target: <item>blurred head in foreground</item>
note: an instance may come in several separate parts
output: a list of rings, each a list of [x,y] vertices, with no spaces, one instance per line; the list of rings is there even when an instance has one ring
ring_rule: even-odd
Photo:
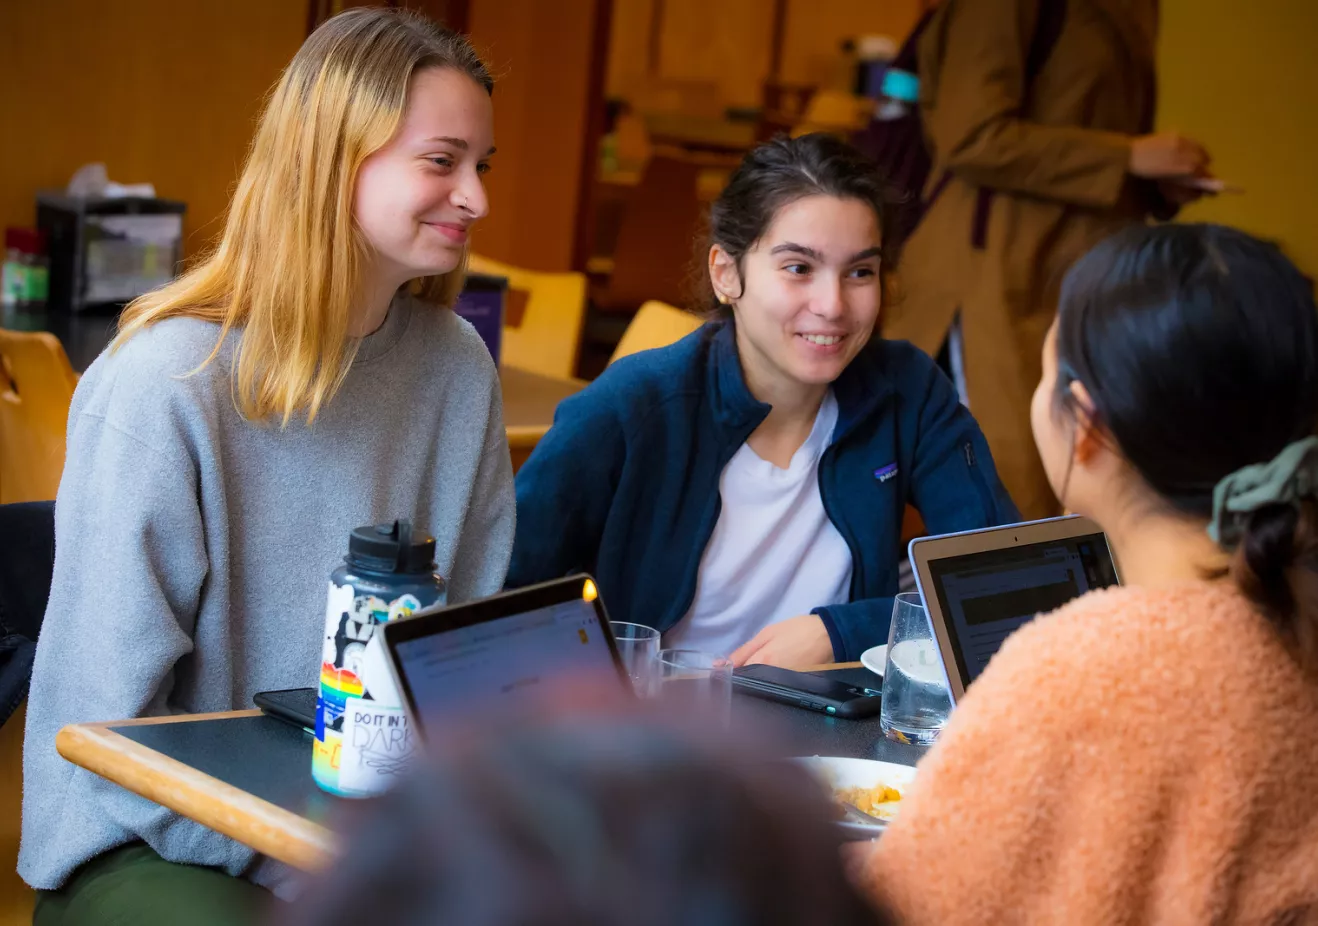
[[[591,713],[499,728],[449,743],[441,759],[420,766],[410,779],[370,808],[345,841],[346,858],[309,885],[301,901],[279,918],[285,923],[479,926],[617,924],[667,926],[762,926],[808,924],[871,926],[885,922],[861,901],[843,875],[829,805],[819,786],[800,769],[720,738],[695,736],[655,719]]]

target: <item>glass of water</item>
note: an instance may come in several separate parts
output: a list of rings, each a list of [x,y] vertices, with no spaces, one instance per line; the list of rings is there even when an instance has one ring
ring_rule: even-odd
[[[653,696],[658,683],[658,660],[660,649],[660,632],[653,628],[639,624],[611,621],[610,626],[624,668],[631,680],[635,693],[642,698],[649,698]]]
[[[904,593],[896,596],[890,628],[885,673],[883,681],[880,726],[887,738],[908,744],[929,745],[936,740],[946,723],[951,710],[951,700],[937,643],[933,636],[927,612],[918,594]]]
[[[725,727],[730,724],[733,664],[727,657],[686,649],[665,649],[659,653],[659,697],[667,708],[686,713],[695,718],[709,719]]]

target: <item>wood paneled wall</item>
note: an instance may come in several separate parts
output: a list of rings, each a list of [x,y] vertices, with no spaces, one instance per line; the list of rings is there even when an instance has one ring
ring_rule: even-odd
[[[710,81],[718,85],[724,105],[758,106],[762,84],[769,75],[775,0],[615,0],[607,85],[610,96],[630,96],[650,78],[649,55],[656,3],[660,3],[657,76],[661,78]],[[839,80],[839,47],[844,39],[867,33],[887,34],[900,41],[912,27],[924,6],[924,0],[787,0],[780,80],[792,83],[834,84]]]
[[[842,41],[865,34],[887,35],[900,43],[915,24],[923,9],[923,0],[789,0],[785,31],[781,80],[786,83],[829,84],[835,82]]]
[[[589,114],[592,103],[589,78],[599,0],[471,0],[469,11],[472,40],[491,65],[497,82],[494,96],[496,157],[487,181],[492,211],[474,232],[473,247],[484,255],[531,269],[551,271],[571,269]]]
[[[665,77],[686,80],[712,80],[719,85],[725,105],[759,105],[762,82],[770,69],[773,0],[664,0],[663,25],[659,59],[660,74]]]
[[[126,182],[153,181],[160,195],[186,201],[189,254],[218,232],[265,94],[305,37],[308,0],[225,0],[221,2],[178,2],[174,0],[3,0],[0,4],[0,125],[4,126],[0,155],[0,226],[34,224],[34,196],[40,188],[63,188],[77,167],[92,160],[105,162],[111,179]]]

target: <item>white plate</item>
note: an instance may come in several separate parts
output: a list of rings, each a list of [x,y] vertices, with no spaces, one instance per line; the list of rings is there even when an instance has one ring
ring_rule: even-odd
[[[827,788],[871,788],[881,784],[897,789],[905,798],[916,775],[916,767],[863,759],[814,756],[797,759],[819,777]],[[838,825],[849,838],[858,840],[875,839],[883,828],[845,821],[839,821]]]
[[[882,678],[886,669],[887,645],[883,644],[871,648],[862,653],[860,660],[865,667]]]

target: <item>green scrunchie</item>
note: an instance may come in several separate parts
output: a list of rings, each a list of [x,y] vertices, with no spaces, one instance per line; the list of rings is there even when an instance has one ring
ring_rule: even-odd
[[[1248,514],[1270,504],[1297,504],[1301,499],[1318,495],[1318,437],[1312,436],[1289,444],[1272,462],[1247,466],[1223,478],[1215,487],[1212,520],[1208,529],[1209,536],[1222,547],[1230,549],[1240,543]]]

